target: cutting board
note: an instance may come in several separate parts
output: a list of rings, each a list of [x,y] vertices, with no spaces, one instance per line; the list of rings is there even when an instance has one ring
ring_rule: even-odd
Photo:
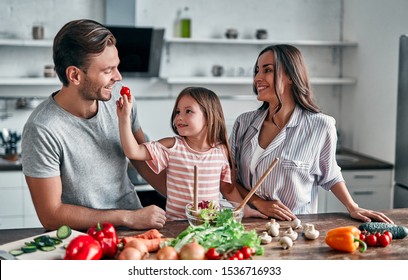
[[[40,250],[30,253],[25,253],[16,257],[17,259],[24,260],[60,260],[64,258],[65,254],[65,249],[66,245],[68,245],[71,240],[80,235],[84,235],[84,233],[78,231],[72,230],[72,234],[68,238],[64,239],[62,243],[58,245],[56,245],[56,249],[52,251],[45,252]],[[0,250],[4,250],[8,252],[15,249],[19,249],[25,245],[25,242],[29,242],[33,241],[36,237],[44,235],[48,235],[51,237],[56,237],[56,231],[48,232],[23,239],[12,242],[0,246]]]

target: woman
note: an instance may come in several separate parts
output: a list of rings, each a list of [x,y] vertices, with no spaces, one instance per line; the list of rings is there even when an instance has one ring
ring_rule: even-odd
[[[237,187],[244,197],[260,178],[275,158],[280,158],[279,162],[251,199],[250,203],[262,213],[271,217],[282,220],[294,220],[297,214],[317,213],[318,186],[333,193],[346,207],[352,218],[367,222],[373,220],[392,223],[390,219],[382,213],[361,208],[355,203],[348,191],[335,157],[337,137],[334,118],[321,113],[319,108],[314,101],[310,83],[302,54],[296,47],[288,45],[275,45],[264,48],[259,55],[256,62],[254,72],[253,88],[258,100],[263,102],[262,106],[257,110],[241,114],[236,120],[230,139],[233,160],[236,166]]]

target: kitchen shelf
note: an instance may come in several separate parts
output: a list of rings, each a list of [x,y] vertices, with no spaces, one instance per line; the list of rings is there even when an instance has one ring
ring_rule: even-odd
[[[230,85],[252,85],[252,77],[169,77],[167,78],[161,78],[166,82],[171,85],[196,84]],[[58,78],[25,77],[24,78],[4,77],[0,77],[0,86],[45,86],[62,85]],[[328,78],[316,77],[311,79],[311,85],[353,85],[357,83],[357,80],[352,78]]]
[[[1,40],[0,38],[0,46],[13,46],[32,47],[52,47],[53,45],[53,40],[49,39],[34,40],[32,39],[6,39],[2,38]]]
[[[226,44],[249,45],[262,45],[285,44],[289,44],[299,46],[320,46],[347,47],[353,47],[357,46],[357,42],[343,41],[335,41],[313,40],[269,40],[247,39],[236,39],[214,38],[203,39],[187,38],[165,38],[165,43],[196,44]]]
[[[61,83],[58,78],[53,78],[33,77],[0,77],[0,85],[3,86],[37,86],[35,85],[42,86],[57,85],[61,85]]]
[[[206,84],[229,85],[252,85],[253,77],[167,77],[169,78],[164,78],[168,84],[174,85],[179,84]],[[311,79],[311,84],[316,85],[353,85],[357,83],[357,80],[352,78],[330,78],[316,77]]]
[[[169,58],[171,56],[170,49],[172,44],[199,44],[220,45],[224,44],[243,45],[253,45],[251,46],[282,44],[287,44],[299,46],[322,47],[331,47],[335,48],[350,47],[356,47],[358,43],[349,41],[317,40],[276,40],[244,39],[211,38],[172,38],[165,38],[166,46],[166,53]],[[170,75],[169,77],[161,77],[170,85],[195,84],[227,85],[252,85],[253,78],[248,76],[240,77],[215,77],[205,76],[201,77],[175,76]],[[357,83],[357,79],[348,77],[311,77],[311,85],[336,85],[340,86],[349,85],[354,85]]]

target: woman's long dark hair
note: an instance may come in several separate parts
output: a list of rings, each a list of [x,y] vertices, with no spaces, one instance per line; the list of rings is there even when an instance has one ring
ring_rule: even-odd
[[[254,78],[257,73],[257,64],[260,56],[269,51],[273,53],[275,58],[274,70],[274,84],[276,96],[278,101],[278,105],[274,113],[275,116],[282,107],[282,103],[278,86],[278,76],[281,72],[281,68],[292,82],[292,93],[295,101],[299,106],[308,111],[316,113],[321,111],[315,101],[303,56],[297,48],[291,45],[283,44],[273,45],[267,47],[260,52],[256,61],[254,69]],[[261,110],[265,110],[269,108],[269,103],[264,102],[259,109]],[[253,88],[253,92],[258,95],[254,79]]]

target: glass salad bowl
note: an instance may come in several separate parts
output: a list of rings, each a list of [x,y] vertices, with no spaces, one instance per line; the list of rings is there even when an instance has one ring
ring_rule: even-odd
[[[227,215],[228,214],[232,216],[236,222],[241,222],[244,215],[244,210],[235,211],[235,207],[239,204],[231,202],[218,204],[217,202],[211,201],[203,201],[198,204],[198,210],[194,211],[193,203],[186,204],[185,211],[189,224],[194,227],[201,225],[207,222],[212,225],[216,224],[218,216],[223,214]]]

